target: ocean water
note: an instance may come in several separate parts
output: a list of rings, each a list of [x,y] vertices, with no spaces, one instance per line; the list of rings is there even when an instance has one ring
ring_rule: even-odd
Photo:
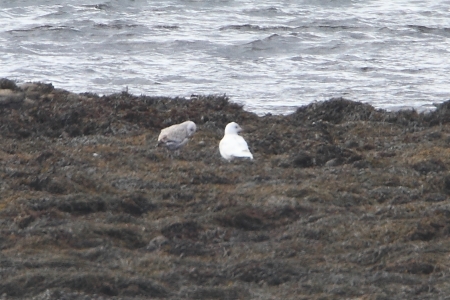
[[[37,81],[53,83],[55,87],[75,92],[90,92],[108,94],[126,90],[133,94],[176,96],[189,98],[192,94],[226,94],[235,102],[243,104],[247,110],[258,113],[287,114],[299,106],[336,97],[369,103],[379,108],[394,109],[412,107],[420,110],[433,109],[433,105],[450,99],[450,41],[450,1],[414,1],[298,0],[294,1],[204,0],[115,0],[107,1],[83,0],[79,1],[59,0],[0,0],[0,75],[20,82]]]

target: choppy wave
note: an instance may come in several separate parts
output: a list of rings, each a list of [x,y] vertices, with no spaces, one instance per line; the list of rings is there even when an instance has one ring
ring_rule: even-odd
[[[0,76],[18,80],[52,82],[58,87],[77,92],[91,92],[106,94],[127,89],[130,93],[188,97],[192,94],[227,94],[235,101],[258,113],[287,113],[304,104],[341,96],[358,101],[368,102],[381,108],[413,107],[423,109],[450,98],[449,71],[450,3],[439,1],[419,2],[305,1],[294,3],[279,1],[260,1],[257,8],[251,1],[189,1],[177,0],[153,2],[138,0],[92,1],[88,4],[75,4],[71,1],[41,0],[8,1],[0,3]]]

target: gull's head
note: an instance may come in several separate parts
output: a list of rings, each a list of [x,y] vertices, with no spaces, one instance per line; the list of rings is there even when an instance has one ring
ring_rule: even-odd
[[[227,125],[225,128],[225,134],[237,134],[243,130],[237,123],[233,122],[232,122],[228,124]]]
[[[195,123],[191,121],[187,121],[186,123],[186,127],[187,133],[189,137],[193,135],[196,131],[196,125]]]

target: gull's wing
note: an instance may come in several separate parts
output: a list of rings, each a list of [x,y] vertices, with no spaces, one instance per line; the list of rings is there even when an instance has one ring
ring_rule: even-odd
[[[174,142],[182,142],[187,136],[187,134],[185,126],[179,126],[182,124],[178,124],[162,129],[158,138],[158,142],[160,142],[165,143],[169,141]]]
[[[253,158],[253,156],[249,150],[247,143],[244,138],[238,135],[230,134],[226,134],[219,144],[220,151],[223,157],[227,159],[230,159],[234,157],[244,157]]]

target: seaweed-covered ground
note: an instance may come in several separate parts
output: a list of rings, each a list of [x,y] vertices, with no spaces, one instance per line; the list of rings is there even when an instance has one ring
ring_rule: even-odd
[[[31,83],[18,86],[11,80],[0,79],[0,295],[5,299],[137,299],[443,299],[450,295],[450,102],[443,103],[434,112],[422,114],[412,111],[387,112],[362,103],[339,99],[310,104],[287,116],[257,116],[228,101],[226,96],[197,96],[190,100],[131,95],[125,92],[101,97],[94,94],[76,94],[54,88],[51,84]],[[235,120],[246,130],[242,133],[255,157],[254,161],[225,162],[217,149],[225,124]],[[197,134],[178,154],[154,146],[161,128],[190,119],[197,123]]]

